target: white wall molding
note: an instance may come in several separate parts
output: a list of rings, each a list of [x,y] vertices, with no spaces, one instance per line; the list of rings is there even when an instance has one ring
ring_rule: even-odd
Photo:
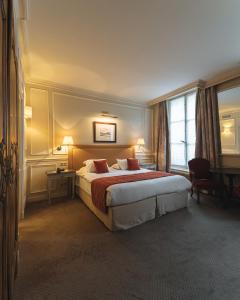
[[[97,93],[95,93],[78,88],[60,84],[58,83],[40,80],[38,79],[27,78],[26,80],[26,84],[31,85],[44,87],[50,89],[54,90],[53,91],[74,96],[80,98],[84,100],[94,101],[108,103],[112,103],[117,104],[121,106],[145,108],[149,106],[146,104],[138,103],[132,99],[128,99],[114,96]]]
[[[40,163],[42,164],[32,165],[29,167],[30,177],[29,175],[30,181],[29,190],[29,194],[40,193],[46,192],[47,190],[47,176],[45,172],[42,171],[45,170],[54,170],[57,168],[57,164],[55,163]],[[37,170],[36,169],[41,170],[39,171],[43,173],[38,175],[40,178],[37,178],[38,180],[41,179],[42,181],[40,185],[39,186],[39,182],[36,183],[36,174],[34,174],[34,170]],[[42,185],[44,185],[44,187],[38,188]],[[36,187],[37,185],[37,189]],[[42,175],[44,176],[41,176]]]
[[[199,80],[190,83],[175,90],[163,95],[148,102],[148,105],[151,106],[160,102],[168,100],[181,95],[188,92],[196,90],[198,88],[202,88],[205,86],[205,82],[201,80]]]
[[[149,107],[145,105],[144,106],[140,105],[132,105],[128,103],[125,103],[112,100],[113,101],[109,100],[109,101],[94,98],[86,97],[80,94],[67,93],[69,92],[67,91],[62,91],[58,90],[58,91],[54,89],[52,92],[53,96],[53,101],[54,99],[54,95],[63,95],[70,96],[78,100],[88,101],[93,102],[110,104],[115,105],[121,107],[128,107],[126,108],[141,110],[145,108],[146,109],[150,108]]]
[[[237,67],[229,69],[219,73],[212,77],[205,80],[199,80],[192,82],[188,84],[161,96],[154,99],[148,102],[148,105],[151,106],[155,104],[175,97],[185,93],[192,90],[199,88],[206,88],[217,85],[222,84],[235,79],[240,78],[240,68],[238,65]]]
[[[28,177],[27,184],[27,202],[32,202],[39,201],[47,199],[47,178],[46,171],[56,170],[57,167],[62,167],[66,168],[68,165],[68,159],[66,156],[63,158],[54,158],[56,157],[43,158],[40,160],[37,158],[31,158],[26,161],[27,171],[27,179]],[[67,191],[66,187],[62,186],[62,181],[60,184],[57,188],[53,195],[55,197],[61,197],[66,196],[66,191]]]
[[[240,68],[239,66],[233,69],[226,70],[225,72],[222,72],[211,78],[206,82],[206,87],[208,87],[216,85],[222,84],[235,79],[240,78]]]
[[[33,163],[40,162],[38,163],[45,162],[57,161],[61,162],[64,161],[68,161],[68,156],[66,155],[62,155],[59,157],[53,157],[55,156],[47,157],[43,157],[39,158],[38,156],[38,158],[34,157],[28,158],[26,159],[26,163],[30,163],[35,162]]]
[[[50,122],[49,117],[49,98],[48,91],[42,89],[36,88],[31,87],[29,93],[29,100],[30,104],[33,108],[33,114],[32,118],[30,122],[31,123],[30,136],[30,155],[33,156],[49,155],[50,151],[49,150],[49,126]],[[35,129],[40,126],[35,125],[36,128],[34,128],[32,127],[34,123],[36,115],[36,113],[37,107],[39,112],[38,117],[40,116],[40,113],[45,112],[43,111],[44,103],[47,110],[46,112],[47,114],[45,122],[42,122],[42,126],[46,125],[45,129],[47,137],[45,141],[46,145],[45,149],[42,149],[39,151],[34,150],[34,147],[36,147],[36,141],[35,139],[33,144],[33,137],[37,137],[35,136],[38,135],[38,138],[42,137],[39,133],[39,128],[37,130]],[[41,101],[38,100],[36,103],[33,103],[33,98],[32,93],[36,93],[35,94],[34,100],[36,96],[37,92],[41,98]],[[42,140],[41,146],[40,149],[42,146],[44,141]],[[43,113],[42,116],[45,117],[45,114]],[[41,123],[41,119],[37,121]],[[40,107],[35,106],[40,104]],[[34,105],[35,107],[35,113],[34,110]],[[43,102],[44,99],[46,103]],[[34,133],[33,128],[35,131]]]

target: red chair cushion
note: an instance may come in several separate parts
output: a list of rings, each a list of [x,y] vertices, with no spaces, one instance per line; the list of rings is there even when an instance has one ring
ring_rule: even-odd
[[[206,189],[206,190],[219,188],[220,186],[220,184],[212,180],[206,179],[196,179],[195,181],[194,179],[192,183],[193,187],[194,187],[198,189]]]
[[[139,162],[138,159],[131,158],[127,158],[128,170],[140,170]]]
[[[109,171],[107,163],[107,160],[95,160],[94,163],[96,169],[96,173],[108,173]]]

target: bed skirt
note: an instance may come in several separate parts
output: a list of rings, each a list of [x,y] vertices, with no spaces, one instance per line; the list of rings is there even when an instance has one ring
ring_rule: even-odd
[[[108,213],[106,214],[99,210],[93,203],[90,195],[83,190],[76,186],[76,193],[85,204],[104,224],[110,231],[125,230],[156,218],[156,215],[164,215],[182,208],[188,207],[189,199],[189,195],[188,191],[159,195],[155,197],[148,198],[140,201],[127,204],[108,208]]]
[[[166,214],[189,206],[189,199],[190,199],[188,191],[182,191],[184,192],[172,193],[160,195],[157,196],[157,209],[160,216],[164,215]]]
[[[108,208],[108,213],[106,214],[101,211],[95,207],[89,194],[88,194],[83,190],[76,186],[76,191],[81,200],[85,203],[88,208],[102,221],[109,230],[114,231],[121,230],[125,230],[151,220],[155,218],[156,214],[156,197],[145,199],[137,202],[126,204],[128,205],[122,205]]]

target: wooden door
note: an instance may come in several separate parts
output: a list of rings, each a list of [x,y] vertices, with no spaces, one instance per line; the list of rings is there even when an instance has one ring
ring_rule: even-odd
[[[1,5],[0,16],[0,299],[4,297],[2,293],[3,289],[3,249],[2,245],[4,237],[3,234],[3,204],[4,200],[3,193],[3,158],[3,138],[4,134],[3,129],[4,128],[3,123],[3,113],[4,109],[3,92],[3,38],[3,16],[2,3],[0,1]]]
[[[10,79],[9,84],[10,88],[9,92],[9,107],[8,130],[7,138],[8,136],[7,151],[9,169],[7,189],[7,222],[8,248],[8,287],[10,299],[12,298],[12,294],[14,281],[16,276],[17,268],[18,246],[18,187],[18,134],[18,108],[17,69],[17,65],[14,48],[14,43],[12,43],[10,54]]]
[[[18,216],[17,205],[18,201],[17,196],[17,168],[18,164],[17,141],[18,143],[17,130],[18,123],[17,116],[18,105],[17,84],[17,66],[14,47],[14,42],[12,9],[12,1],[8,0],[0,0],[1,12],[1,22],[0,45],[1,50],[0,76],[1,80],[0,89],[0,265],[1,269],[0,276],[0,299],[7,300],[12,299],[13,295],[13,286],[17,268],[18,240]]]
[[[7,186],[6,175],[7,167],[6,169],[7,153],[7,88],[7,3],[0,0],[0,41],[0,76],[1,80],[0,85],[0,247],[0,265],[1,269],[0,276],[0,299],[7,299],[8,295],[7,276],[7,249],[6,226],[6,206]]]

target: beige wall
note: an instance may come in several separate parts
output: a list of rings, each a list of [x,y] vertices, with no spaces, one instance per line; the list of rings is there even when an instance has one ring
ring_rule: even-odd
[[[117,123],[117,144],[125,144],[134,145],[139,137],[144,137],[146,144],[144,156],[146,160],[151,157],[152,145],[152,110],[146,107],[100,100],[86,98],[82,97],[74,91],[60,89],[55,87],[34,83],[26,85],[27,101],[27,105],[32,106],[33,112],[33,116],[31,120],[27,120],[27,145],[26,149],[28,182],[27,193],[27,202],[46,199],[47,195],[46,190],[46,171],[55,169],[59,166],[66,166],[67,162],[67,155],[63,152],[56,151],[57,146],[62,143],[63,135],[73,135],[74,143],[85,145],[93,144],[93,121],[113,122]],[[101,111],[106,111],[118,116],[118,119],[108,119],[100,117]],[[66,187],[64,184],[58,187],[59,192],[57,196],[64,194]]]
[[[223,166],[225,167],[236,168],[240,168],[240,155],[233,155],[235,154],[231,155],[231,154],[229,155],[223,155],[222,158]]]

